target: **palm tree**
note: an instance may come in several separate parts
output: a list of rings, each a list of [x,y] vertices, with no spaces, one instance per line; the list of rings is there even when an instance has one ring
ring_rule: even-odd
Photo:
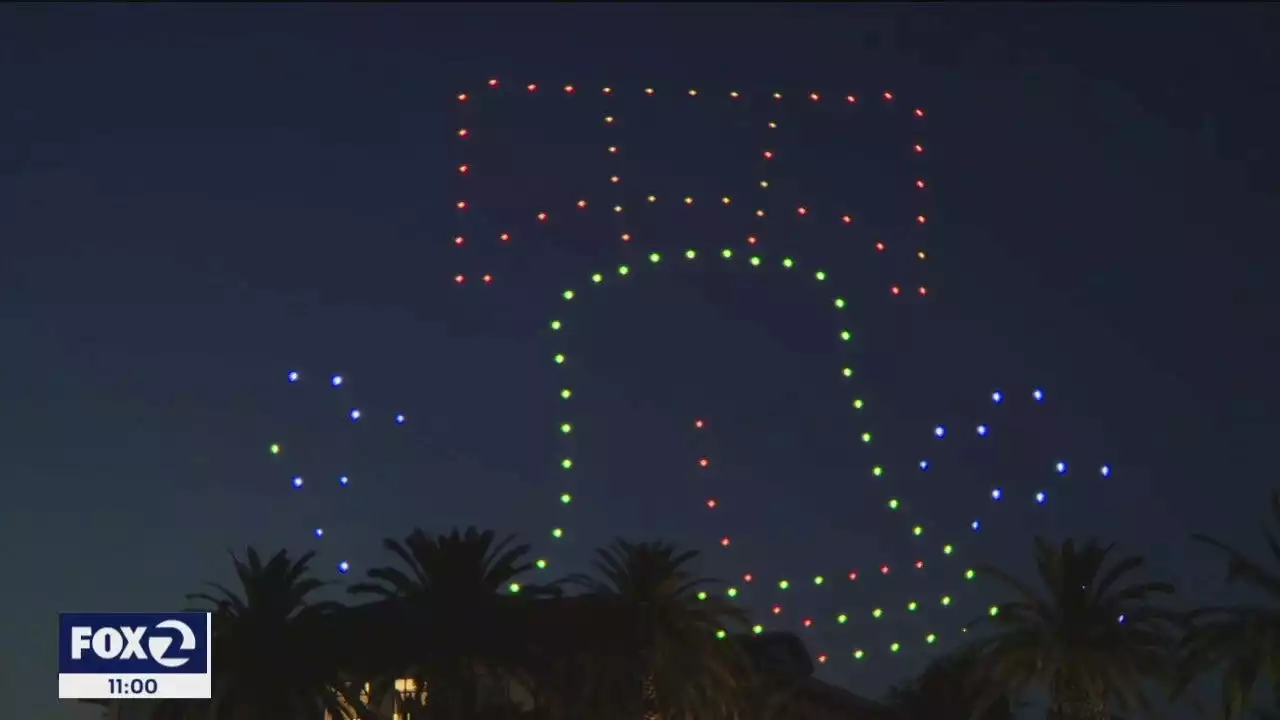
[[[1214,538],[1200,534],[1192,534],[1193,539],[1222,551],[1227,556],[1227,584],[1239,582],[1262,595],[1269,603],[1204,607],[1190,613],[1187,633],[1182,648],[1182,689],[1194,678],[1218,667],[1222,667],[1221,696],[1223,717],[1236,717],[1248,710],[1252,704],[1259,679],[1268,682],[1273,693],[1280,688],[1280,602],[1280,571],[1267,568]],[[1264,525],[1263,532],[1273,560],[1280,561],[1280,541],[1273,529]],[[1280,493],[1273,492],[1270,499],[1271,523],[1280,526]]]
[[[434,537],[417,528],[402,540],[387,537],[382,545],[400,561],[399,566],[376,567],[367,571],[368,581],[352,585],[350,593],[379,597],[385,604],[398,605],[403,611],[397,615],[407,626],[400,628],[403,639],[415,644],[409,670],[413,680],[432,694],[430,711],[425,706],[425,694],[414,694],[400,698],[404,710],[459,718],[476,712],[483,680],[504,677],[517,663],[520,648],[499,628],[510,625],[512,599],[514,593],[537,597],[555,592],[551,586],[522,586],[518,579],[534,567],[526,559],[531,546],[516,543],[513,535],[498,540],[495,533],[472,528]]]
[[[971,650],[961,650],[935,659],[921,674],[906,685],[892,688],[887,698],[887,704],[906,720],[1014,720],[1014,704],[1009,697],[998,690],[989,694],[984,692],[983,683],[985,679],[977,674],[980,658]]]
[[[981,656],[976,672],[990,681],[982,696],[983,704],[992,700],[994,691],[1018,698],[1027,687],[1038,686],[1048,691],[1050,699],[1049,720],[1110,720],[1112,710],[1138,709],[1150,713],[1151,706],[1141,687],[1145,680],[1169,681],[1176,615],[1153,604],[1154,596],[1172,594],[1173,586],[1158,581],[1121,585],[1146,563],[1141,556],[1128,556],[1109,563],[1114,547],[1091,540],[1079,545],[1070,539],[1055,547],[1042,537],[1036,537],[1034,556],[1043,594],[995,568],[981,568],[978,574],[992,577],[1019,596],[1015,600],[1001,604],[976,624],[987,623],[995,627],[994,634],[978,643],[973,650]]]
[[[621,539],[597,551],[594,576],[577,574],[567,580],[591,596],[607,601],[619,624],[616,631],[619,641],[605,658],[599,657],[596,664],[608,666],[623,716],[655,718],[722,717],[730,714],[747,675],[744,658],[733,643],[721,641],[730,631],[747,623],[744,612],[724,598],[712,597],[699,590],[713,580],[694,577],[687,565],[698,556],[696,551],[681,552],[666,543],[632,543]]]
[[[214,702],[204,710],[215,719],[272,720],[289,717],[314,718],[354,718],[364,711],[359,699],[348,697],[339,668],[340,649],[316,630],[342,605],[331,602],[313,602],[308,598],[327,584],[310,575],[311,552],[293,560],[284,549],[263,563],[258,552],[250,546],[243,560],[231,555],[240,586],[239,593],[213,582],[208,592],[188,594],[188,600],[200,602],[213,614],[214,642]],[[192,715],[191,703],[177,710],[178,714]]]

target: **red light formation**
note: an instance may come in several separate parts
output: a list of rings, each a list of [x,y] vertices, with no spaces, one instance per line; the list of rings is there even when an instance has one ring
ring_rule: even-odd
[[[923,560],[917,560],[915,563],[915,567],[918,569],[922,569],[924,565],[924,564]]]
[[[727,536],[721,538],[720,543],[722,547],[730,547],[731,539]]]
[[[455,236],[454,240],[455,244],[460,246],[464,244],[465,240],[463,236]]]
[[[750,573],[746,573],[743,577],[744,582],[749,583],[753,581],[753,575]]]
[[[487,274],[482,277],[483,282],[487,284],[491,283],[493,279],[491,275]]]
[[[880,251],[884,251],[886,246],[883,242],[877,242],[875,245],[876,250]]]
[[[717,507],[717,502],[713,497],[712,499],[708,499],[706,503],[707,507],[713,509]]]
[[[782,607],[776,604],[772,606],[772,612],[776,615],[780,615],[782,611]]]
[[[821,664],[827,662],[828,658],[827,654],[819,654],[816,659]]]
[[[803,626],[807,628],[812,626],[813,622],[814,621],[810,618],[806,618],[801,622],[803,622]]]
[[[509,241],[511,236],[507,233],[501,233],[499,237],[500,241],[505,242]]]
[[[894,98],[893,93],[887,91],[883,93],[883,96],[886,101],[892,101]]]
[[[899,295],[901,291],[899,287],[895,285],[891,287],[891,292],[894,296]]]
[[[703,428],[705,424],[703,420],[699,419],[694,422],[695,428],[699,429]]]
[[[855,571],[851,571],[848,575],[849,580],[853,581],[858,579],[858,573]]]
[[[700,467],[705,468],[709,466],[709,459],[705,458],[701,458],[698,462]]]
[[[489,79],[487,83],[489,87],[497,87],[499,81],[496,79]]]
[[[457,274],[459,275],[455,275],[454,280],[456,284],[461,284],[465,282],[465,276],[461,274]]]
[[[885,565],[882,565],[880,569],[881,575],[885,575],[889,574],[890,570],[889,566]]]

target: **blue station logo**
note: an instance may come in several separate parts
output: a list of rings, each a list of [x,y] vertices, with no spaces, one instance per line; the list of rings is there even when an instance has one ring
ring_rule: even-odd
[[[207,613],[62,613],[59,617],[59,674],[89,674],[114,675],[137,674],[205,674],[209,672],[211,640],[211,616]]]

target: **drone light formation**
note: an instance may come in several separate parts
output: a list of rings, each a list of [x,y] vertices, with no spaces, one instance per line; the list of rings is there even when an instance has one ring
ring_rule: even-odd
[[[461,152],[453,166],[458,190],[449,198],[458,226],[445,237],[459,264],[445,277],[461,294],[501,289],[518,269],[499,272],[502,253],[537,253],[538,229],[551,228],[569,242],[584,218],[601,212],[617,220],[614,235],[591,239],[596,267],[581,275],[547,278],[555,315],[542,319],[547,356],[557,379],[547,391],[559,405],[547,437],[560,480],[545,512],[549,519],[536,571],[552,568],[560,542],[572,534],[577,514],[590,511],[603,489],[589,483],[603,472],[583,449],[595,421],[577,402],[580,377],[593,328],[586,314],[600,293],[637,292],[727,269],[750,274],[760,291],[776,293],[782,303],[797,281],[810,287],[808,311],[829,321],[812,323],[832,345],[829,385],[833,400],[860,428],[849,438],[867,464],[854,475],[900,532],[901,557],[867,560],[865,578],[857,563],[822,569],[796,566],[795,584],[785,577],[763,577],[749,555],[753,540],[747,527],[734,527],[731,438],[716,438],[715,407],[681,420],[694,449],[684,467],[698,485],[697,512],[705,513],[705,536],[713,561],[731,569],[744,585],[698,592],[700,601],[718,595],[758,611],[752,631],[800,630],[822,666],[938,650],[983,606],[964,616],[963,582],[976,576],[962,564],[981,539],[982,516],[924,518],[915,499],[955,470],[951,450],[968,442],[1000,443],[1013,423],[1003,413],[1047,403],[1042,388],[977,389],[982,415],[924,424],[918,437],[905,439],[929,457],[901,465],[886,455],[874,408],[893,404],[861,380],[860,353],[875,340],[861,332],[859,317],[880,310],[853,298],[858,286],[824,248],[780,240],[821,227],[848,233],[848,246],[865,250],[864,263],[884,262],[877,292],[887,306],[931,303],[936,295],[923,279],[929,265],[933,183],[926,168],[925,110],[901,103],[893,92],[854,93],[809,88],[754,97],[738,89],[589,87],[581,84],[506,83],[492,77],[475,90],[454,94],[462,120],[450,131]],[[493,206],[513,201],[479,194],[472,185],[496,169],[473,150],[499,130],[481,118],[496,94],[509,101],[581,103],[595,96],[604,112],[582,118],[600,128],[606,139],[580,151],[598,154],[606,164],[600,177],[583,177],[577,194],[525,210],[515,219],[498,217]],[[802,127],[807,112],[838,111],[857,123],[858,114],[880,103],[899,120],[908,139],[898,147],[909,173],[898,187],[906,199],[904,213],[872,235],[859,211],[866,198],[848,198],[844,207],[825,199],[775,195],[796,170],[797,147],[787,145],[779,125]],[[722,113],[759,114],[760,144],[739,151],[756,162],[750,197],[737,178],[725,178],[724,192],[689,193],[678,172],[651,186],[627,174],[624,158],[636,151],[628,133],[647,132],[642,123],[627,123],[629,107],[658,99]],[[652,246],[644,228],[673,212],[716,213],[749,231],[731,238],[709,231],[706,243],[677,248]],[[1049,492],[1008,486],[971,488],[975,509],[995,523],[1015,506],[1046,506]],[[415,408],[378,408],[371,402],[364,410],[348,407],[347,422],[387,429],[412,425]],[[272,442],[269,454],[298,492],[323,492],[327,482],[305,483],[292,473],[293,440],[288,451]],[[935,575],[950,585],[939,595],[908,597],[896,578]],[[339,551],[344,541],[337,524],[309,524],[311,540]],[[357,375],[319,375],[341,397],[356,399]],[[815,592],[848,604],[831,614],[805,613]],[[377,483],[336,475],[344,499]],[[287,383],[305,388],[308,373],[289,369]],[[1050,457],[1044,465],[1065,476],[1068,460]],[[338,559],[338,573],[350,573],[350,560]],[[1102,479],[1113,475],[1110,465],[1096,465]],[[576,542],[608,542],[574,535]],[[774,115],[778,106],[789,108],[786,117]],[[907,482],[908,469],[924,473]],[[847,622],[859,616],[877,624]],[[506,589],[519,594],[519,582]]]

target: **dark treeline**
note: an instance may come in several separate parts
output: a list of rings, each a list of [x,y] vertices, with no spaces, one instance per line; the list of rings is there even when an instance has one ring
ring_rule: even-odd
[[[1030,691],[1041,691],[1049,698],[1048,720],[1097,720],[1155,715],[1154,701],[1184,701],[1189,683],[1210,673],[1221,680],[1220,705],[1211,713],[1231,720],[1254,710],[1254,695],[1280,687],[1280,576],[1206,535],[1194,537],[1226,554],[1228,582],[1241,581],[1267,594],[1262,605],[1174,610],[1172,585],[1140,577],[1145,560],[1096,541],[1033,542],[1036,576],[1027,582],[990,567],[978,568],[979,577],[1002,584],[1010,598],[973,623],[972,643],[936,660],[917,678],[895,689],[879,704],[812,679],[813,665],[800,639],[784,634],[753,635],[741,607],[701,589],[713,581],[693,575],[690,565],[696,555],[665,544],[618,541],[598,551],[592,573],[572,575],[546,585],[524,583],[533,566],[528,545],[473,528],[437,536],[416,529],[405,538],[384,540],[389,562],[349,587],[350,604],[316,599],[326,584],[311,575],[311,553],[296,557],[283,550],[266,559],[254,549],[233,559],[239,587],[210,586],[207,592],[188,596],[214,613],[214,701],[163,701],[156,710],[157,720],[371,720],[796,720],[803,718],[856,718],[868,720],[1009,720]],[[1280,569],[1280,541],[1272,528],[1265,533],[1268,546]],[[1271,496],[1272,526],[1280,524],[1280,495]]]

